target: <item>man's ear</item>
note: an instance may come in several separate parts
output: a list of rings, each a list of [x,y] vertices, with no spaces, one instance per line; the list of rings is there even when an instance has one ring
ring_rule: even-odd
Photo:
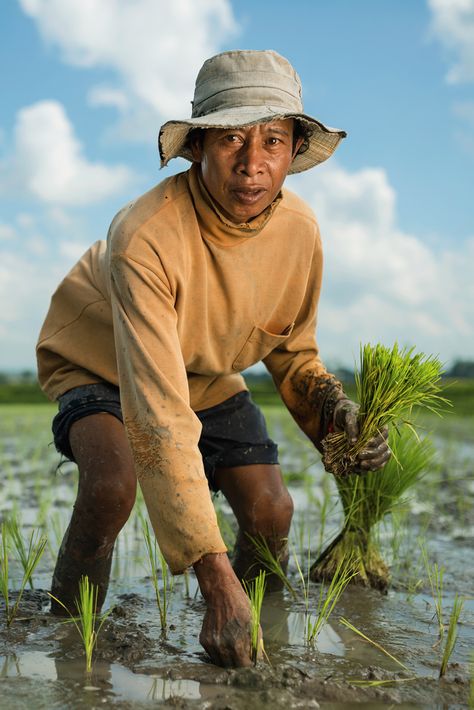
[[[202,159],[202,136],[195,136],[190,145],[192,156],[194,162],[200,163]]]
[[[304,138],[301,136],[296,140],[295,145],[293,150],[292,159],[294,159],[295,158],[300,148],[304,142]]]

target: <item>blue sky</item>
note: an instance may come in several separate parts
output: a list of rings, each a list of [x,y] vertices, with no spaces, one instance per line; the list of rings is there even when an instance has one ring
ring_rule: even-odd
[[[439,355],[445,361],[474,358],[474,199],[474,0],[350,0],[283,2],[211,0],[22,0],[10,1],[0,9],[1,110],[0,117],[0,333],[0,369],[34,367],[34,343],[55,286],[84,250],[95,240],[104,238],[114,213],[125,202],[187,164],[177,160],[160,173],[156,144],[157,131],[164,120],[188,116],[195,74],[206,57],[228,48],[272,48],[289,58],[302,78],[306,112],[333,126],[347,129],[348,136],[332,159],[320,167],[289,179],[287,184],[308,200],[320,221],[326,257],[324,288],[320,306],[318,339],[323,359],[330,364],[352,364],[362,341],[400,342]]]

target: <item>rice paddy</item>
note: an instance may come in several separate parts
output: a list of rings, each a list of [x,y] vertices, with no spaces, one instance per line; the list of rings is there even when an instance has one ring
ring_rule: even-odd
[[[411,487],[402,504],[374,525],[371,533],[390,571],[391,582],[385,595],[374,589],[347,585],[309,640],[308,618],[314,626],[328,593],[329,582],[309,582],[308,571],[321,552],[338,534],[345,518],[335,479],[325,472],[319,456],[281,406],[270,404],[264,408],[271,435],[279,444],[281,465],[296,507],[289,543],[291,554],[285,589],[265,596],[260,621],[269,664],[238,670],[218,669],[207,662],[198,641],[204,607],[193,574],[174,578],[172,591],[151,538],[151,556],[142,529],[147,513],[141,497],[117,542],[106,609],[111,610],[96,639],[90,673],[86,672],[83,643],[74,625],[48,616],[49,590],[55,557],[70,516],[77,478],[74,465],[61,462],[51,443],[50,422],[56,408],[48,405],[4,405],[0,407],[0,522],[17,528],[17,545],[9,532],[0,542],[2,570],[7,559],[7,576],[0,599],[0,653],[1,707],[147,707],[152,703],[197,707],[309,707],[314,699],[322,708],[343,709],[362,702],[373,708],[404,705],[411,708],[472,707],[474,636],[473,572],[474,566],[474,415],[451,413],[442,419],[426,414],[420,436],[432,431],[435,453],[422,478]],[[214,502],[229,545],[233,544],[235,525],[227,504],[219,495]],[[24,565],[30,545],[47,539],[33,571]],[[165,622],[160,615],[156,592],[167,595]],[[15,619],[8,625],[4,591],[10,610],[17,604]]]

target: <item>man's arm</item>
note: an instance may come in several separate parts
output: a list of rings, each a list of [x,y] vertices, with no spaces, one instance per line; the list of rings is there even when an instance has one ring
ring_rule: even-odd
[[[329,431],[344,431],[351,441],[357,440],[360,431],[357,418],[358,406],[347,397],[340,382],[326,370],[320,358],[316,340],[317,312],[322,279],[322,250],[318,232],[317,232],[310,274],[307,285],[305,297],[291,335],[281,347],[275,349],[264,359],[264,363],[271,374],[285,404],[300,427],[322,453],[322,441]],[[384,465],[390,457],[390,452],[387,442],[388,431],[384,430],[381,434],[369,441],[366,447],[359,455],[359,470],[376,470]]]
[[[177,317],[172,294],[164,274],[158,272],[159,263],[151,267],[119,254],[112,261],[112,303],[122,408],[137,475],[158,542],[172,572],[177,574],[193,564],[207,608],[200,640],[214,662],[223,665],[248,665],[250,661],[250,611],[249,602],[231,567],[218,526],[198,446],[201,424],[190,407],[187,379],[177,332]]]

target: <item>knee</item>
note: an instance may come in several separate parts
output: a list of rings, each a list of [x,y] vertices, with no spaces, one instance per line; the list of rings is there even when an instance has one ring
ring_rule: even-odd
[[[258,499],[250,512],[248,520],[249,531],[255,534],[286,536],[289,531],[294,510],[293,500],[286,488],[282,487],[280,490],[269,495],[265,494]]]
[[[134,506],[136,495],[136,477],[119,477],[114,481],[100,480],[95,482],[85,490],[80,493],[76,505],[80,510],[85,512],[87,519],[95,521],[100,529],[108,536],[115,537],[127,521]]]

